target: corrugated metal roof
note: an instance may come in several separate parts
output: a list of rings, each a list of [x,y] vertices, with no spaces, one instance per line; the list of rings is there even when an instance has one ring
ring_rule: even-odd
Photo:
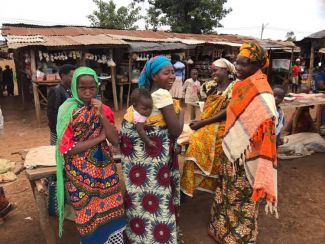
[[[134,41],[151,42],[177,42],[170,39],[164,39],[148,38],[149,37],[143,38],[145,37],[131,36],[121,35],[109,34],[109,36],[119,39],[120,39],[128,41]]]
[[[146,30],[142,31],[134,30],[123,30],[109,29],[88,27],[68,26],[39,26],[20,24],[3,24],[2,29],[2,36],[12,35],[27,36],[33,35],[52,36],[70,36],[91,35],[95,35],[104,34],[121,38],[127,40],[132,40],[147,41],[148,39],[152,39],[149,41],[167,41],[173,41],[174,39],[193,40],[207,42],[211,42],[222,41],[229,42],[242,43],[246,41],[252,41],[256,39],[250,37],[246,37],[235,35],[198,34],[182,33],[178,33],[159,31],[152,31]]]
[[[285,50],[295,47],[294,43],[290,43],[281,41],[265,40],[256,40],[255,38],[236,35],[224,34],[226,35],[207,34],[174,33],[170,32],[156,31],[156,32],[147,30],[143,31],[127,30],[120,30],[88,27],[68,26],[50,26],[46,27],[21,24],[3,24],[2,33],[5,36],[26,36],[26,37],[39,35],[47,39],[47,45],[55,46],[105,44],[113,44],[111,45],[122,44],[123,40],[129,41],[152,42],[158,42],[162,43],[171,42],[177,43],[178,42],[189,45],[197,45],[207,43],[237,47],[239,47],[242,43],[251,41],[260,42],[263,47],[268,49],[273,48],[279,48]],[[120,44],[117,40],[118,38],[121,43]]]
[[[7,42],[7,44],[9,49],[15,49],[27,46],[45,46],[49,47],[64,46],[75,46],[98,45],[128,45],[125,41],[118,39],[113,38],[103,34],[98,35],[91,35],[69,36],[37,36],[37,38],[32,38],[33,36],[28,36],[24,38],[12,38],[12,36],[6,36],[6,40],[11,40]]]
[[[175,50],[183,50],[192,48],[193,47],[182,43],[178,43],[174,42],[175,43],[159,42],[161,43],[155,42],[129,42],[131,41],[127,42],[130,47],[130,51],[133,52],[137,52],[156,51]]]
[[[8,36],[6,37],[7,43],[11,44],[14,43],[41,43],[45,42],[44,37],[39,35],[31,36],[19,36],[11,35],[13,36]]]
[[[325,30],[321,30],[321,31],[314,33],[308,36],[307,38],[316,39],[318,39],[325,38]]]

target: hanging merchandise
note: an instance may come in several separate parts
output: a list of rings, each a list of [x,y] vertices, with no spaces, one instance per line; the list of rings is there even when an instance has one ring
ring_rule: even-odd
[[[41,62],[43,58],[42,51],[38,51],[39,59]]]
[[[116,65],[116,64],[110,56],[108,62],[107,60],[107,65],[110,67],[115,67]]]
[[[194,62],[190,57],[187,61],[187,64],[192,65]]]

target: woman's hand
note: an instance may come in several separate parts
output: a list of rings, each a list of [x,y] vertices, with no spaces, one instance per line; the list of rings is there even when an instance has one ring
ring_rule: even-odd
[[[95,98],[92,98],[91,101],[91,105],[96,109],[97,113],[97,114],[102,115],[103,113],[102,106],[102,102],[99,100]]]
[[[150,140],[149,140],[147,144],[147,146],[154,148],[158,147],[157,146],[154,141]]]
[[[193,120],[195,121],[191,121],[189,125],[192,130],[197,130],[205,126],[204,122],[202,121],[204,120],[199,120],[199,121],[197,120]]]

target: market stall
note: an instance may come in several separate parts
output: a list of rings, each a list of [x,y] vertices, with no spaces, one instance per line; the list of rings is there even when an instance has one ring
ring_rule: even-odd
[[[98,33],[90,34],[83,34],[75,29],[71,29],[71,32],[66,32],[64,27],[42,28],[36,28],[33,26],[28,26],[18,27],[15,25],[6,24],[3,32],[9,51],[13,52],[15,63],[17,70],[17,77],[20,94],[24,97],[28,97],[30,91],[30,87],[33,87],[33,92],[37,122],[39,126],[41,122],[40,109],[42,104],[46,106],[46,90],[59,82],[59,77],[57,73],[61,65],[66,64],[72,64],[76,66],[86,65],[95,69],[103,84],[101,87],[101,94],[103,95],[108,83],[111,87],[114,110],[118,111],[118,104],[116,86],[116,65],[114,59],[116,49],[123,49],[127,50],[127,44],[122,40]]]
[[[131,90],[133,85],[136,86],[138,82],[138,78],[145,64],[149,59],[158,55],[163,55],[172,60],[172,56],[176,54],[179,55],[182,62],[186,63],[188,58],[187,54],[188,50],[196,47],[193,45],[187,45],[183,43],[177,42],[160,42],[138,41],[126,41],[129,46],[128,54],[124,55],[123,60],[124,60],[119,67],[125,75],[125,79],[128,83],[127,102],[127,106],[129,106],[129,102]],[[121,97],[121,101],[123,100]]]

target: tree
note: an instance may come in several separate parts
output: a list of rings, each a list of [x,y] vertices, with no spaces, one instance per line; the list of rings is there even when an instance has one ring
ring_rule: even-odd
[[[286,41],[296,41],[296,39],[295,35],[293,31],[289,31],[291,32],[287,32],[286,35]]]
[[[171,30],[175,32],[192,33],[208,33],[212,31],[214,27],[222,27],[220,22],[231,10],[231,8],[228,9],[224,8],[224,4],[228,1],[226,0],[148,0],[151,7],[148,12],[147,16],[149,16],[147,20],[149,24],[155,27],[160,25],[162,20],[171,27]],[[143,2],[146,0],[134,0],[134,2]],[[158,18],[163,15],[162,19]]]
[[[150,6],[148,10],[147,9],[147,14],[144,19],[145,19],[145,28],[148,29],[152,29],[153,31],[157,31],[158,27],[167,24],[166,17],[164,16],[163,15],[161,10],[158,10],[151,6]]]
[[[93,14],[86,16],[90,21],[92,26],[97,27],[104,27],[114,29],[135,29],[139,28],[135,24],[138,20],[142,18],[139,13],[141,9],[140,7],[135,7],[135,3],[131,3],[126,7],[123,6],[117,9],[115,3],[111,0],[107,2],[100,0],[92,0],[97,6],[97,10],[93,11]]]

